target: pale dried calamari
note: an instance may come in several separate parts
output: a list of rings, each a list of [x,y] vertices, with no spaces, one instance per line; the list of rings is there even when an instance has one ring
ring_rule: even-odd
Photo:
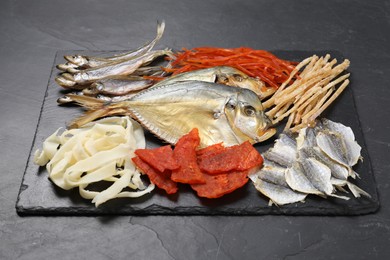
[[[121,197],[139,197],[151,192],[155,186],[151,183],[145,185],[141,178],[141,174],[132,162],[131,157],[135,156],[134,152],[136,149],[145,148],[145,140],[142,127],[136,122],[127,117],[111,117],[94,122],[78,129],[66,130],[60,133],[60,128],[44,141],[42,151],[36,150],[34,157],[34,162],[41,166],[45,165],[49,173],[49,177],[55,185],[66,190],[78,188],[80,194],[83,198],[90,199],[97,206],[111,199]],[[89,184],[102,183],[111,183],[110,186],[99,191],[88,189]]]

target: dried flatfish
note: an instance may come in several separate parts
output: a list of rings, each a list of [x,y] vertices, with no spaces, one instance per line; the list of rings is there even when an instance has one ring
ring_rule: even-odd
[[[202,147],[222,142],[227,146],[238,144],[248,140],[252,144],[263,141],[274,135],[276,129],[270,128],[270,121],[264,113],[261,101],[255,93],[247,89],[230,87],[225,85],[198,81],[185,81],[172,84],[149,88],[139,93],[126,101],[108,104],[104,101],[95,98],[73,95],[67,95],[72,99],[89,110],[86,114],[71,123],[70,127],[77,127],[101,117],[116,115],[129,115],[138,121],[147,129],[161,139],[174,145],[179,138],[194,128],[198,128]]]

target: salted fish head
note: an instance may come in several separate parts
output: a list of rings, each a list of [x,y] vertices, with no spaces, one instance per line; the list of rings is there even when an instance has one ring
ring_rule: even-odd
[[[273,93],[268,93],[264,91],[265,89],[265,83],[257,78],[251,77],[239,70],[235,68],[227,66],[219,66],[213,68],[215,71],[215,78],[216,76],[215,82],[218,83],[228,85],[228,86],[244,88],[251,90],[257,94],[261,98],[268,96]]]
[[[270,138],[276,133],[276,129],[270,127],[272,124],[270,120],[265,114],[262,104],[257,94],[250,90],[246,89],[239,89],[236,95],[228,98],[224,108],[224,112],[232,129],[237,135],[246,140],[248,140],[252,143],[256,143],[264,141]]]

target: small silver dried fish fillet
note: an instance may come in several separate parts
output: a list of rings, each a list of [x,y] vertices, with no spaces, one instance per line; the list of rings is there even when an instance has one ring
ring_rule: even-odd
[[[296,160],[297,155],[296,142],[294,138],[290,135],[286,133],[282,133],[279,137],[275,142],[274,147],[273,147],[263,154],[263,157],[268,160],[276,163],[286,168],[291,166]]]
[[[297,139],[296,137],[297,149],[299,150],[303,148],[311,148],[317,146],[316,137],[316,132],[315,128],[312,128],[308,127],[300,130]]]
[[[291,188],[279,185],[274,184],[269,182],[263,181],[259,179],[260,180],[254,183],[256,189],[269,198],[271,202],[277,205],[282,205],[294,203],[299,202],[303,202],[307,195],[302,193],[295,192]]]
[[[256,176],[251,178],[254,183],[256,189],[264,195],[270,199],[270,204],[282,205],[294,203],[299,202],[303,202],[307,195],[303,193],[297,192],[291,189],[288,185],[286,181],[284,176],[286,168],[269,165],[262,167],[262,169],[254,175]]]
[[[288,184],[293,190],[308,194],[311,194],[320,195],[324,196],[325,194],[316,188],[309,179],[306,175],[306,174],[305,170],[300,162],[295,162],[292,167],[288,168],[285,173],[285,177]]]
[[[354,134],[351,128],[327,119],[322,119],[321,122],[322,128],[325,129],[318,132],[317,137],[317,142],[319,147],[330,157],[334,160],[350,168],[356,164],[361,157],[361,149],[360,145],[356,142]],[[329,136],[328,133],[332,133]]]
[[[360,155],[361,148],[356,141],[347,140],[341,134],[324,130],[318,133],[316,137],[317,143],[320,149],[333,160],[347,167],[351,173],[352,170],[351,166],[355,165],[361,156]]]
[[[335,191],[331,182],[331,170],[325,165],[313,158],[309,158],[305,157],[301,154],[299,154],[299,160],[306,176],[316,189],[323,193],[327,195],[330,195]]]
[[[342,180],[346,181],[349,175],[349,173],[348,169],[344,166],[336,162],[329,158],[326,154],[321,151],[319,147],[304,147],[299,150],[300,153],[305,153],[307,158],[308,157],[314,158],[318,161],[322,163],[328,167],[331,171],[331,173],[332,177]]]

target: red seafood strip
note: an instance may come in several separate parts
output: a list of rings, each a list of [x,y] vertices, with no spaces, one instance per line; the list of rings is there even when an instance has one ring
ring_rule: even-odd
[[[251,169],[251,168],[259,166],[263,163],[263,159],[259,152],[247,141],[239,145],[223,148],[225,149],[217,148],[211,146],[203,149],[211,149],[211,152],[203,151],[199,154],[198,152],[198,163],[201,170],[206,172],[210,174],[214,174],[225,173],[232,170],[242,171]]]
[[[164,146],[152,149],[137,149],[134,153],[149,165],[160,172],[164,172],[166,170],[173,170],[179,168],[180,166],[175,159],[173,155],[173,151],[170,145],[166,145]]]
[[[220,152],[225,149],[225,148],[222,143],[217,143],[201,149],[197,150],[196,152],[198,159],[204,157],[214,156],[212,155],[217,154]]]
[[[178,189],[177,184],[177,183],[171,180],[169,176],[169,172],[160,172],[146,163],[139,157],[135,157],[131,159],[139,169],[149,177],[150,181],[156,185],[158,187],[165,190],[168,194],[172,194],[176,193]]]
[[[192,184],[191,187],[196,191],[198,196],[212,199],[222,197],[222,196],[230,193],[243,186],[247,183],[248,179],[247,174],[248,176],[248,171],[230,171],[232,172],[214,175],[204,174],[204,176],[206,183],[202,184]]]
[[[259,78],[265,82],[268,87],[277,88],[286,80],[287,80],[290,74],[297,64],[296,62],[281,59],[269,52],[264,50],[257,50],[246,47],[234,48],[229,49],[213,47],[199,47],[192,49],[184,49],[180,52],[176,53],[172,64],[173,68],[164,68],[165,71],[174,73],[173,75],[194,70],[208,68],[216,66],[230,66],[242,71],[249,76]]]
[[[195,128],[179,139],[174,149],[173,153],[174,157],[180,166],[179,168],[172,171],[171,179],[176,182],[191,184],[206,183],[202,173],[199,168],[197,161],[196,150],[200,142],[199,134],[197,129]]]

